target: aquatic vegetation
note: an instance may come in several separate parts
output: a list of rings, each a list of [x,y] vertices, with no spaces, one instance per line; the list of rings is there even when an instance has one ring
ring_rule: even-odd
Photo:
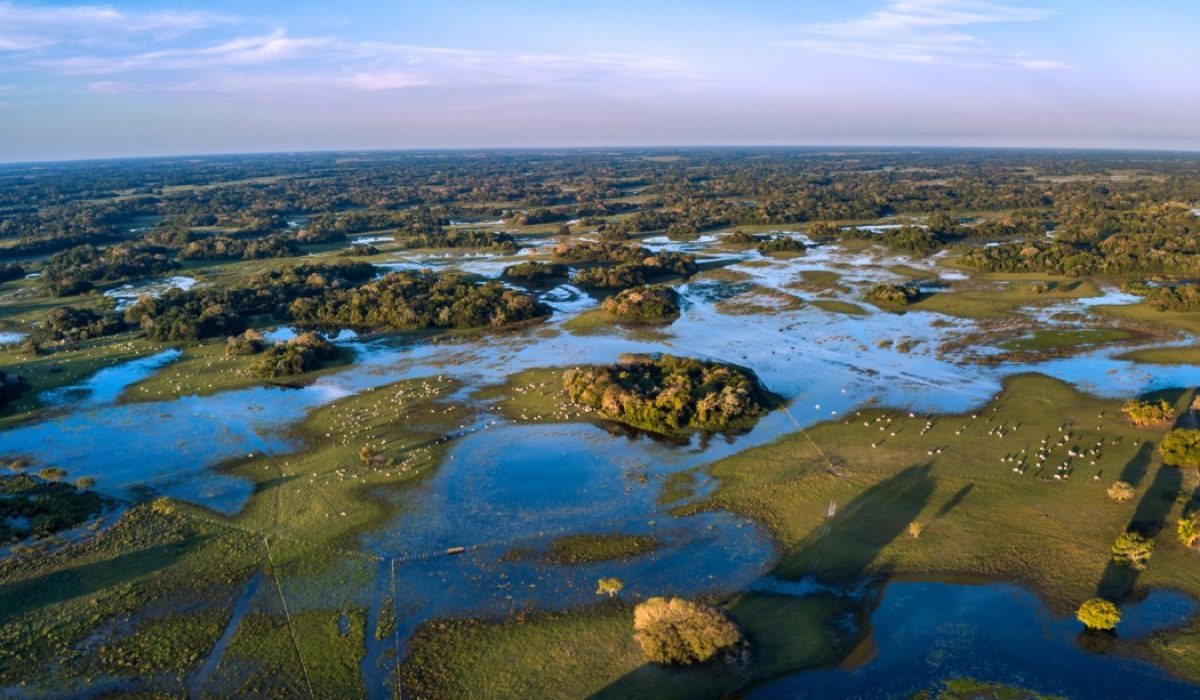
[[[44,537],[73,528],[85,523],[104,510],[111,503],[105,497],[82,488],[61,482],[57,479],[51,480],[19,474],[15,475],[0,475],[0,544],[16,542],[29,537]]]
[[[563,383],[571,402],[595,411],[599,416],[648,430],[662,432],[689,430],[717,431],[745,427],[770,410],[775,402],[750,371],[729,365],[669,355],[653,356],[626,354],[614,365],[573,369],[563,373]]]
[[[650,535],[634,535],[618,533],[606,534],[581,534],[569,535],[555,539],[550,544],[545,554],[546,559],[552,562],[563,564],[574,564],[627,559],[643,555],[655,550],[662,544],[657,537]]]

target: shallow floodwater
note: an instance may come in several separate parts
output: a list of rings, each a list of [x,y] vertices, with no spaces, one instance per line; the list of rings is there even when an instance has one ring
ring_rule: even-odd
[[[970,585],[926,582],[895,582],[888,585],[870,619],[870,643],[874,648],[867,661],[856,668],[809,671],[768,684],[750,695],[754,698],[904,698],[934,687],[944,680],[965,677],[1027,689],[1041,694],[1080,698],[1123,700],[1131,697],[1200,698],[1200,689],[1131,656],[1118,645],[1109,654],[1081,649],[1082,624],[1070,618],[1054,617],[1033,593],[1011,584]],[[1145,600],[1122,608],[1121,637],[1131,639],[1185,622],[1198,611],[1195,600],[1166,590],[1156,590]]]
[[[407,378],[443,375],[463,382],[458,401],[525,368],[611,362],[622,352],[669,352],[717,359],[753,368],[769,388],[788,399],[788,412],[775,411],[744,435],[672,443],[613,435],[591,424],[516,425],[491,415],[465,427],[434,475],[402,496],[400,515],[359,540],[363,551],[384,559],[374,591],[364,591],[372,630],[395,571],[398,636],[380,641],[369,635],[362,672],[373,696],[384,693],[388,654],[421,622],[434,617],[575,604],[595,600],[595,580],[603,575],[623,578],[629,595],[675,592],[686,595],[741,589],[757,582],[773,561],[772,545],[759,526],[729,513],[710,513],[675,519],[656,500],[664,475],[707,463],[871,403],[923,412],[961,412],[990,400],[1007,374],[1036,370],[1104,396],[1125,396],[1152,389],[1200,384],[1200,367],[1141,365],[1112,358],[1121,351],[1109,349],[1035,364],[992,367],[961,363],[936,351],[944,341],[977,329],[974,322],[926,312],[884,313],[861,301],[866,284],[903,279],[888,267],[904,264],[953,282],[953,274],[928,262],[818,245],[803,256],[777,261],[752,251],[710,251],[748,279],[738,287],[701,277],[676,286],[684,304],[681,319],[653,334],[632,334],[620,328],[580,336],[562,330],[562,322],[598,304],[597,298],[569,284],[536,291],[555,311],[549,323],[520,331],[434,344],[407,336],[367,338],[342,333],[336,342],[356,349],[356,364],[299,388],[263,386],[148,403],[121,403],[124,389],[176,359],[169,352],[104,370],[81,384],[46,396],[59,407],[41,420],[0,433],[0,453],[29,456],[36,464],[62,466],[75,478],[92,475],[102,491],[118,495],[142,486],[228,514],[236,513],[252,495],[251,483],[211,468],[221,462],[259,453],[284,454],[297,448],[289,431],[316,407]],[[624,562],[567,566],[552,565],[537,556],[550,541],[566,533],[655,534],[664,544],[654,553]],[[753,291],[753,285],[786,291],[805,302],[799,309],[768,314],[722,312],[719,300]],[[496,277],[507,263],[496,255],[406,257],[379,265],[385,269],[440,267]],[[829,297],[789,285],[804,271],[837,271],[841,287]],[[865,316],[825,312],[810,302],[830,298],[860,304]],[[702,254],[716,239],[681,241],[647,239],[647,247],[683,246]],[[893,584],[884,600],[901,600],[905,584]],[[458,557],[435,556],[460,545],[469,551]],[[282,327],[268,337],[286,340],[294,331]]]

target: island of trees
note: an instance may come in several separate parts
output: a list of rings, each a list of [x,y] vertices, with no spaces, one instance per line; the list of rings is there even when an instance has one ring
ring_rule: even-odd
[[[732,365],[664,354],[659,356],[625,353],[615,365],[583,367],[566,371],[563,376],[564,387],[572,402],[604,418],[653,432],[674,433],[694,430],[719,431],[749,427],[774,406],[777,400],[763,387],[751,371]]]

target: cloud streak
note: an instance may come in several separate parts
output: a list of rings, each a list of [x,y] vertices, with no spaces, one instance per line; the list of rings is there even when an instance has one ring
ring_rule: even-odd
[[[1029,56],[1023,52],[997,49],[972,32],[973,28],[989,25],[1040,22],[1053,18],[1056,14],[1049,10],[1010,3],[975,0],[893,0],[882,8],[864,16],[841,22],[808,25],[799,39],[774,42],[779,45],[823,53],[868,59],[920,64],[938,64],[965,67],[1017,68],[1033,70],[1060,70],[1071,67],[1059,61]]]
[[[204,29],[236,23],[237,19],[231,16],[196,12],[124,12],[110,5],[80,5],[60,6],[20,5],[10,2],[0,2],[0,52],[39,51],[64,44],[79,44],[92,45],[107,40],[126,38],[137,35],[155,40],[166,40]]]

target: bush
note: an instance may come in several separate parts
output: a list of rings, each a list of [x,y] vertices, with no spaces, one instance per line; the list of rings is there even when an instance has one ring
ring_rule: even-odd
[[[227,339],[226,346],[224,351],[226,356],[241,356],[254,355],[262,352],[265,348],[264,337],[254,329],[249,329],[239,336],[231,336]]]
[[[1146,569],[1146,563],[1150,559],[1153,552],[1153,542],[1137,532],[1128,531],[1118,536],[1111,548],[1112,558],[1114,562],[1140,571]]]
[[[1173,406],[1164,400],[1153,402],[1131,399],[1124,404],[1121,410],[1134,425],[1145,427],[1146,426],[1162,425],[1170,422],[1174,417],[1174,411]]]
[[[277,343],[269,347],[255,363],[251,370],[257,375],[271,378],[301,374],[319,369],[323,361],[329,359],[335,355],[337,348],[316,333],[309,332],[300,335],[284,343]]]
[[[1094,598],[1084,601],[1078,609],[1075,617],[1089,629],[1096,630],[1112,630],[1119,624],[1121,616],[1119,609],[1110,601],[1100,598]]]
[[[659,286],[643,286],[624,290],[605,300],[602,306],[603,310],[623,319],[637,321],[660,321],[673,320],[679,316],[678,294],[672,288]]]
[[[1160,443],[1158,448],[1166,464],[1174,466],[1187,467],[1200,467],[1200,430],[1190,429],[1176,429],[1167,432]]]
[[[624,588],[624,582],[619,578],[613,577],[599,578],[596,595],[603,595],[614,596]]]
[[[1108,496],[1115,501],[1120,502],[1124,502],[1132,499],[1135,494],[1134,488],[1129,483],[1122,481],[1115,481],[1107,490]]]
[[[4,406],[18,398],[23,393],[30,389],[30,385],[23,377],[0,370],[0,407]]]
[[[714,608],[679,598],[667,598],[655,597],[637,605],[634,610],[635,637],[648,661],[661,664],[688,665],[732,657],[745,643],[741,631],[728,617]]]
[[[905,306],[916,301],[920,295],[918,289],[912,285],[899,285],[887,283],[882,283],[874,286],[869,290],[866,296],[868,300],[885,305],[898,306]]]
[[[1200,540],[1200,512],[1195,512],[1180,519],[1177,525],[1177,534],[1182,544],[1187,547],[1194,547]]]

